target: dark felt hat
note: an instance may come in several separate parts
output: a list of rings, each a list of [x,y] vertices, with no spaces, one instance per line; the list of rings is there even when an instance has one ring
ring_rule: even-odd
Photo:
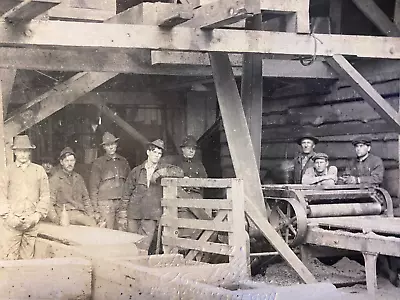
[[[328,161],[329,157],[326,153],[316,153],[312,158],[313,162],[314,161],[318,159],[326,159],[324,160]]]
[[[182,147],[193,147],[197,148],[197,141],[195,137],[191,135],[187,135],[182,141],[181,145],[179,146]]]
[[[372,139],[370,137],[366,136],[359,136],[355,138],[354,138],[352,142],[352,143],[354,146],[358,144],[364,144],[368,146],[370,146],[372,141]]]
[[[298,145],[301,145],[301,143],[304,139],[308,139],[313,141],[315,145],[316,144],[319,142],[319,139],[315,136],[310,133],[306,132],[307,133],[303,133],[296,141]]]
[[[66,155],[70,154],[76,156],[75,152],[71,149],[73,148],[67,147],[66,147],[60,152],[59,159],[61,159],[65,158]]]
[[[165,150],[164,143],[164,141],[160,139],[158,139],[151,142],[147,144],[149,145],[153,145],[160,149]]]

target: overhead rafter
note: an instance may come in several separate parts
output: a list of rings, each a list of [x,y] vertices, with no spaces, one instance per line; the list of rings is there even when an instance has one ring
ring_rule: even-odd
[[[346,79],[357,92],[362,96],[364,100],[376,110],[382,118],[396,130],[396,132],[400,132],[400,117],[397,111],[383,98],[363,76],[341,55],[335,55],[331,58],[327,58],[328,63],[342,78]]]
[[[352,0],[354,4],[358,7],[371,22],[384,34],[391,37],[400,37],[400,30],[379,7],[374,0]]]
[[[12,23],[18,23],[22,21],[26,22],[31,20],[35,18],[44,13],[55,6],[59,5],[61,2],[61,0],[24,0],[17,5],[6,12],[0,17],[0,20],[4,19]],[[18,3],[15,0],[14,3]]]
[[[125,50],[130,51],[134,48],[158,50],[173,50],[203,52],[259,53],[263,54],[280,55],[287,58],[300,55],[310,56],[331,56],[335,54],[349,55],[368,58],[381,58],[400,59],[400,39],[388,37],[317,34],[311,35],[302,35],[294,33],[263,31],[255,31],[224,29],[215,29],[211,32],[198,29],[179,26],[168,30],[163,30],[156,26],[147,25],[105,24],[53,21],[39,22],[33,21],[26,25],[25,32],[10,34],[11,27],[4,23],[0,23],[0,45],[27,47],[47,47],[85,49],[113,49],[118,51]],[[59,34],[68,27],[68,35]],[[250,43],[238,43],[238,41],[254,41]]]

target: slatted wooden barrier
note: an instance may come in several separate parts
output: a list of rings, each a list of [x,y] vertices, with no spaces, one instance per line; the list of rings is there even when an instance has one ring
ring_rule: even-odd
[[[247,261],[247,234],[245,230],[244,199],[242,179],[208,179],[188,178],[178,179],[166,178],[162,180],[163,190],[164,190],[162,204],[164,211],[161,221],[161,225],[163,228],[162,240],[164,253],[177,253],[179,249],[185,249],[189,250],[186,255],[186,259],[193,259],[205,252],[229,256],[229,263],[235,263],[235,266],[243,266],[246,271]],[[222,189],[226,191],[224,199],[199,199],[179,198],[179,189],[188,187],[203,188]],[[177,230],[183,228],[203,230],[196,239],[179,237],[179,230]],[[182,218],[178,216],[178,208],[189,208],[199,219],[192,219]],[[218,232],[227,233],[227,243],[220,242],[215,242],[216,238]]]

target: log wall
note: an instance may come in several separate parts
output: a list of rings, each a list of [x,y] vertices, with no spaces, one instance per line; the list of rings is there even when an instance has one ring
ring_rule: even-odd
[[[263,125],[262,148],[260,175],[263,180],[278,183],[282,178],[280,167],[284,161],[293,159],[301,150],[295,141],[301,132],[307,131],[319,136],[321,141],[316,147],[316,152],[326,152],[330,157],[330,163],[337,166],[340,172],[355,155],[351,140],[358,135],[363,134],[370,135],[373,140],[371,152],[383,159],[386,169],[384,181],[384,186],[392,196],[397,198],[399,194],[399,143],[398,136],[388,124],[350,87],[344,83],[339,82],[332,86],[330,92],[317,92],[307,89],[307,85],[299,85],[295,88],[288,88],[274,94],[270,97],[264,98],[263,113]],[[383,97],[397,110],[399,106],[399,89],[400,85],[399,76],[395,74],[388,74],[384,76],[380,75],[369,80]],[[224,131],[221,129],[221,159],[223,177],[230,177],[235,176]]]

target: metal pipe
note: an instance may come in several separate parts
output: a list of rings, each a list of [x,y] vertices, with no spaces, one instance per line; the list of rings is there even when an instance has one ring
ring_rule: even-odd
[[[382,213],[382,207],[380,203],[354,203],[346,204],[340,203],[338,204],[327,204],[313,205],[309,205],[309,213],[308,217],[326,217],[347,216],[368,215],[377,215]]]

